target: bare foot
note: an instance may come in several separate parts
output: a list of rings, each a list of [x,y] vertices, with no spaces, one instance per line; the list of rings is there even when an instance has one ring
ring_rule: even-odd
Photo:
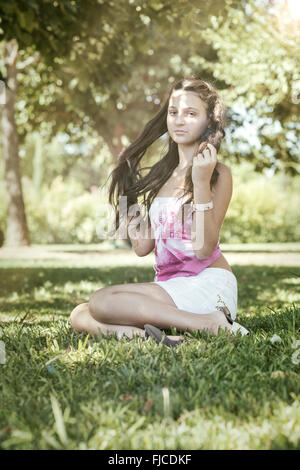
[[[166,337],[172,340],[184,340],[184,337],[182,336],[177,336],[167,335]]]
[[[224,330],[228,330],[228,335],[230,335],[231,324],[229,322],[222,311],[218,311],[214,312],[210,315],[211,319],[211,326],[209,329],[210,332],[218,336],[218,332],[219,328]]]

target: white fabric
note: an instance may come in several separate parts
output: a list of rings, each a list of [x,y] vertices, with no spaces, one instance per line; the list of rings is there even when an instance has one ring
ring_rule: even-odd
[[[231,271],[221,268],[210,268],[208,267],[195,276],[182,277],[182,276],[173,278],[163,281],[153,281],[157,284],[164,288],[171,297],[178,308],[192,313],[203,314],[211,313],[217,310],[217,307],[226,306],[230,311],[232,319],[235,320],[237,312],[238,289],[236,277]]]
[[[241,333],[242,336],[246,336],[245,335],[249,336],[250,334],[249,330],[248,330],[244,327],[238,323],[237,322],[233,322],[233,324],[230,329],[231,333],[234,334]]]

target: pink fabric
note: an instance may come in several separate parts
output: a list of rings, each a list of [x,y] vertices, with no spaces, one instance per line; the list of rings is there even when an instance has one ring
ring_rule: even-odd
[[[219,245],[219,241],[210,256],[201,260],[195,256],[191,240],[192,216],[190,204],[185,207],[187,211],[184,216],[184,220],[182,220],[180,215],[181,207],[184,201],[175,197],[158,197],[153,200],[149,213],[152,228],[155,239],[155,257],[156,263],[154,266],[155,274],[154,281],[162,281],[181,276],[185,277],[190,276],[194,276],[198,274],[213,263],[222,254]]]

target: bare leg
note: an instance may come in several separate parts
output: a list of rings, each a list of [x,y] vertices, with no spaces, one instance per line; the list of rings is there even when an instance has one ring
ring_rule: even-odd
[[[70,322],[73,327],[76,331],[80,332],[80,331],[89,333],[93,335],[100,336],[99,329],[105,336],[107,333],[119,335],[123,333],[129,338],[132,338],[134,334],[137,334],[144,337],[144,330],[137,327],[131,326],[117,325],[107,324],[98,321],[94,319],[91,315],[89,310],[88,303],[82,303],[76,307],[71,313],[70,318]]]
[[[144,338],[145,334],[144,329],[132,326],[107,324],[99,322],[92,317],[89,310],[88,303],[83,303],[74,308],[70,316],[70,322],[73,327],[76,331],[80,332],[80,331],[89,333],[93,335],[99,336],[99,329],[105,336],[108,333],[115,334],[119,337],[124,334],[131,339],[134,335],[138,335]],[[170,338],[175,339],[182,339],[182,337],[169,336]]]
[[[207,330],[214,334],[218,334],[218,328],[229,329],[230,325],[223,313],[218,310],[205,314],[197,314],[178,309],[176,306],[169,305],[142,293],[122,292],[118,292],[108,295],[101,295],[101,289],[93,294],[89,303],[89,309],[92,317],[98,321],[103,321],[108,324],[131,325],[141,327],[148,322],[159,328],[168,328],[172,326],[180,330],[187,330],[191,331],[198,330]]]

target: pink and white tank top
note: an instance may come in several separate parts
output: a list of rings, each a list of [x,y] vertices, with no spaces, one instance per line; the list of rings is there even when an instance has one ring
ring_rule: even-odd
[[[185,277],[190,276],[194,276],[198,274],[213,263],[222,254],[219,245],[219,241],[210,256],[201,260],[195,256],[191,241],[192,219],[191,205],[187,204],[184,209],[184,214],[182,219],[181,214],[181,207],[184,203],[183,199],[174,196],[170,197],[155,197],[149,211],[151,226],[155,239],[155,257],[156,263],[154,266],[155,274],[154,281],[162,281],[181,276]]]

